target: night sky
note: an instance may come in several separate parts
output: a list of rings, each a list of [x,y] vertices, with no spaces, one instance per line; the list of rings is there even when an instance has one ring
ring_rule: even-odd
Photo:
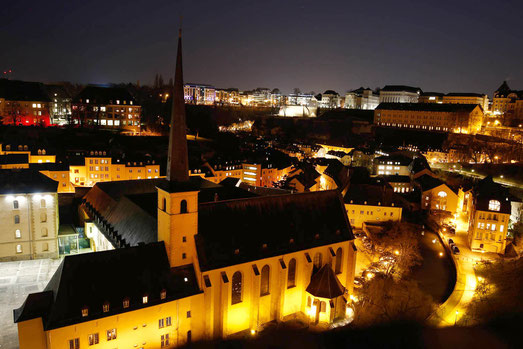
[[[151,84],[156,73],[161,73],[166,81],[174,71],[176,40],[179,17],[183,12],[184,50],[184,73],[186,82],[208,83],[218,87],[237,87],[241,89],[260,87],[279,88],[287,94],[296,86],[304,92],[333,89],[341,93],[363,86],[373,88],[389,84],[404,84],[418,86],[426,91],[449,92],[482,92],[490,95],[506,78],[512,88],[523,89],[523,0],[499,1],[396,1],[246,0],[179,1],[99,0],[39,1],[3,0],[0,9],[0,69],[13,68],[13,79],[40,81],[67,81],[85,83],[136,82]]]

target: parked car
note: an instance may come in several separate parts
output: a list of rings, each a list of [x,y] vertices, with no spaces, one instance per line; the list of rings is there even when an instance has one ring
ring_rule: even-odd
[[[455,245],[453,245],[452,248],[452,252],[457,255],[461,253],[460,252],[459,248]]]

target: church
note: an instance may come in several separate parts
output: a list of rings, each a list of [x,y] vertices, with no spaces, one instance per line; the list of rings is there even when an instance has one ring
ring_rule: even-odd
[[[173,348],[197,341],[221,339],[238,333],[255,334],[270,323],[304,318],[312,324],[330,324],[345,317],[350,311],[348,304],[351,295],[356,263],[354,238],[340,194],[336,190],[268,196],[256,196],[245,191],[224,188],[199,177],[189,177],[182,67],[181,31],[179,36],[166,179],[98,183],[83,199],[83,212],[103,237],[104,251],[68,256],[62,262],[43,292],[30,294],[20,308],[14,310],[14,320],[18,326],[20,349],[137,348]]]

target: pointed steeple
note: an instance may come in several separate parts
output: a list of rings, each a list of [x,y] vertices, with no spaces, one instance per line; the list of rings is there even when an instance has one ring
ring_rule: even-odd
[[[166,179],[170,182],[186,182],[189,180],[188,167],[188,150],[186,136],[186,120],[184,98],[183,73],[182,62],[182,45],[181,28],[179,32],[175,75],[171,117],[170,133],[168,154],[167,173]]]

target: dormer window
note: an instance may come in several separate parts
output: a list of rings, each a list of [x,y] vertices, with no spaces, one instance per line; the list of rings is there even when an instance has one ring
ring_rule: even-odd
[[[127,296],[125,299],[124,297],[123,304],[123,308],[128,308],[130,304],[130,300]]]
[[[88,306],[87,308],[86,306],[82,308],[81,311],[82,317],[87,317],[88,315]]]
[[[162,289],[160,295],[160,297],[162,300],[166,298],[166,290],[164,289]]]
[[[105,302],[103,305],[103,312],[109,312],[110,306],[109,302]]]
[[[500,211],[500,202],[496,200],[490,200],[489,203],[489,210],[492,211]]]

